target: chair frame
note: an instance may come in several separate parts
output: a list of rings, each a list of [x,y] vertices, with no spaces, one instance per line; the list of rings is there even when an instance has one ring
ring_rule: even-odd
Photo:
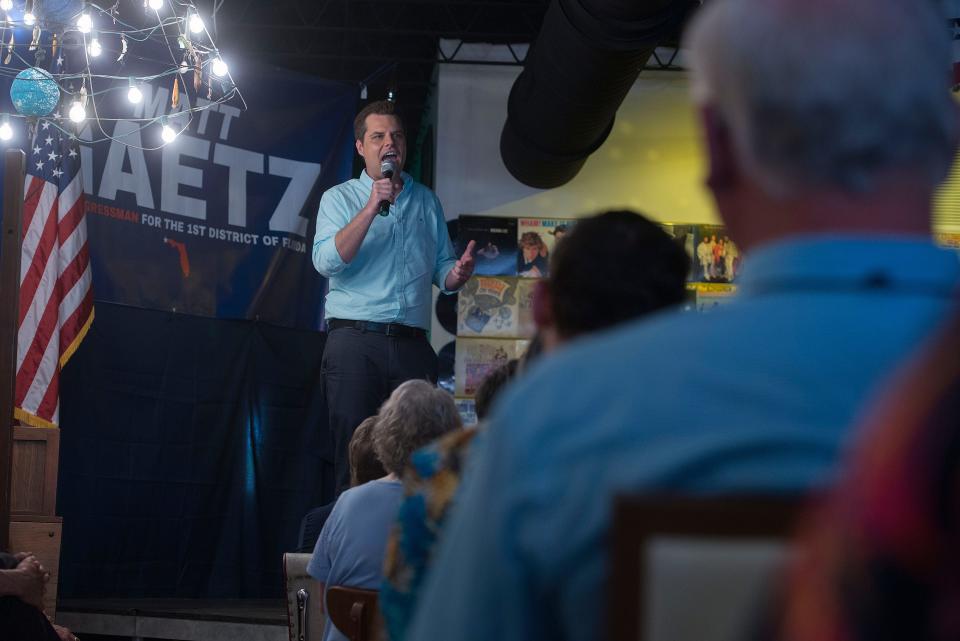
[[[378,605],[378,591],[340,586],[327,586],[325,601],[326,610],[332,623],[351,641],[371,641],[377,638],[382,628]]]
[[[686,536],[719,539],[761,538],[790,539],[809,499],[786,495],[757,495],[694,497],[688,496],[624,495],[615,498],[611,534],[611,560],[607,619],[608,625],[608,638],[618,641],[633,641],[640,640],[646,615],[644,611],[646,600],[644,581],[647,572],[645,551],[653,538],[664,536]]]

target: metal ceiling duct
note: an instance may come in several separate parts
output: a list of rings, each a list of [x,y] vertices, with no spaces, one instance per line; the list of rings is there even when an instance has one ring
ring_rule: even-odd
[[[602,145],[612,128],[617,110],[656,46],[664,36],[675,33],[692,3],[688,0],[553,0],[546,12],[541,30],[526,59],[524,69],[513,85],[508,99],[508,115],[500,139],[501,155],[507,169],[520,182],[536,188],[553,188],[564,184],[576,176],[588,157]]]

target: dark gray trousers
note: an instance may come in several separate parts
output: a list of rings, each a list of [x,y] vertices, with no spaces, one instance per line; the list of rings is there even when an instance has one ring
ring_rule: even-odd
[[[337,495],[349,487],[348,444],[355,429],[364,419],[377,413],[381,404],[401,382],[413,379],[425,379],[435,384],[438,376],[437,355],[425,337],[396,337],[347,327],[330,330],[321,363],[321,378],[328,411]]]

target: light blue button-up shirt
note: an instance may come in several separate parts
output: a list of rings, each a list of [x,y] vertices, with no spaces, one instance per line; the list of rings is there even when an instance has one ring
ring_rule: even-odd
[[[432,283],[448,294],[443,284],[456,261],[439,198],[429,189],[414,181],[410,175],[403,173],[404,186],[386,217],[376,215],[355,257],[349,264],[343,261],[335,245],[335,237],[368,202],[373,180],[365,171],[359,177],[331,188],[324,193],[319,208],[312,257],[317,272],[329,279],[329,292],[326,298],[325,317],[402,324],[428,329],[431,323]]]
[[[459,493],[441,537],[407,639],[411,641],[477,641],[588,640],[603,637],[612,499],[619,492],[798,492],[829,481],[851,440],[856,417],[879,384],[935,332],[955,307],[960,265],[956,254],[920,240],[877,237],[811,238],[769,245],[746,256],[738,299],[705,314],[667,312],[596,337],[581,340],[545,358],[505,391],[494,407],[489,427],[475,441]]]

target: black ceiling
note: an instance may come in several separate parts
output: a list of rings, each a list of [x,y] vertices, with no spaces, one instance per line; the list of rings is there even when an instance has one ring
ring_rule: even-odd
[[[397,103],[407,125],[409,138],[415,140],[437,60],[438,40],[442,38],[460,39],[469,42],[518,43],[534,41],[550,0],[206,0],[209,12],[217,2],[216,26],[218,46],[231,58],[250,58],[324,78],[368,84],[368,100],[385,98],[389,89],[395,90]]]

